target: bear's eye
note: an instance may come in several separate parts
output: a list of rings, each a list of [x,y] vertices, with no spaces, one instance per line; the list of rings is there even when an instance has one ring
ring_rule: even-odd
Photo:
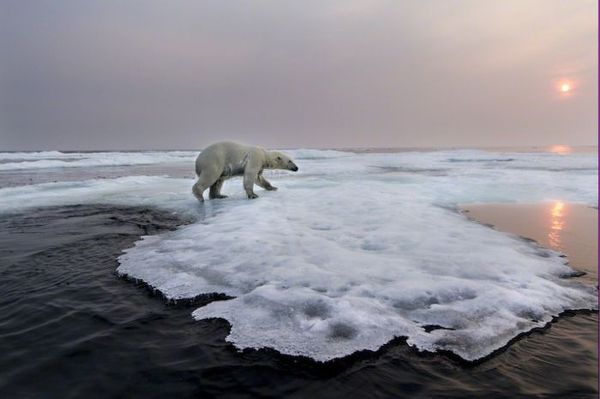
[[[280,160],[281,160],[281,157],[278,156],[277,159]]]

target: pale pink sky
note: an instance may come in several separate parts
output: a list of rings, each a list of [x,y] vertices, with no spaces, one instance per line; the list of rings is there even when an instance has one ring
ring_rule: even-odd
[[[200,148],[215,140],[230,139],[276,147],[431,146],[473,146],[575,144],[597,144],[597,1],[588,0],[490,0],[408,1],[304,0],[300,1],[92,0],[37,1],[7,0],[0,3],[0,150],[35,149],[101,149]],[[565,96],[558,90],[562,81],[569,81],[572,88]]]

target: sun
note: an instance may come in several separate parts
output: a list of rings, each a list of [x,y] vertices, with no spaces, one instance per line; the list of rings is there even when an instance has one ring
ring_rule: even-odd
[[[562,97],[569,97],[573,94],[576,87],[575,83],[573,80],[567,79],[563,79],[556,82],[556,86],[555,87],[557,91],[560,95]]]

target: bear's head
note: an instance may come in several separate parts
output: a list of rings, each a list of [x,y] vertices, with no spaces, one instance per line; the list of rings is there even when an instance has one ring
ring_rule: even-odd
[[[273,169],[281,169],[294,171],[298,171],[298,167],[289,156],[277,151],[270,151],[270,164]]]

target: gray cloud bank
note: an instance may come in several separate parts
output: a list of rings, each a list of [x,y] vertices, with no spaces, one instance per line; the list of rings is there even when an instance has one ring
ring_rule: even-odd
[[[434,1],[309,1],[85,0],[5,0],[0,3],[0,150],[37,149],[132,149],[199,148],[213,141],[227,138],[277,147],[470,146],[573,144],[597,144],[597,2],[584,0]],[[573,82],[574,91],[561,96],[556,87],[563,78]]]

